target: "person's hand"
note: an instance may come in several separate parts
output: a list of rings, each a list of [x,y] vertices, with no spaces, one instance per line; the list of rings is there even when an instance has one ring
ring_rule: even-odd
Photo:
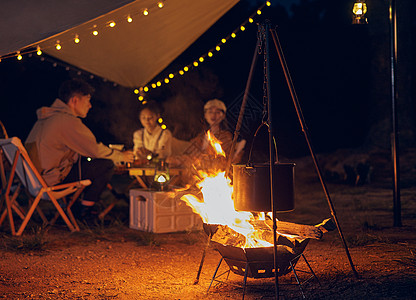
[[[147,149],[143,147],[139,148],[138,148],[135,153],[136,157],[142,158],[146,158],[148,154],[152,154],[150,153],[152,152]]]
[[[131,150],[127,151],[123,151],[122,153],[123,157],[123,162],[128,163],[133,163],[134,161],[134,155],[133,151],[129,151]]]

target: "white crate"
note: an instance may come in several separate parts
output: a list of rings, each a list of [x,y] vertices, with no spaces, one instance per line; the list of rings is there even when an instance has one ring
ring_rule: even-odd
[[[176,232],[190,230],[202,229],[202,221],[199,215],[193,213],[192,209],[179,199],[174,199],[175,193],[173,192],[161,192],[138,189],[132,189],[130,192],[130,218],[129,227],[135,229],[157,233],[161,233]]]

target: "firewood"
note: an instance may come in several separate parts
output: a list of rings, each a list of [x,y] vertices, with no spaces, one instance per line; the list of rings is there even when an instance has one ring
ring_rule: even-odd
[[[226,225],[217,225],[217,229],[215,233],[212,237],[212,241],[214,241],[224,245],[231,245],[237,247],[244,247],[244,246],[246,242],[246,238],[244,235],[240,234],[232,229]]]
[[[323,233],[320,228],[313,226],[280,221],[276,221],[276,229],[277,233],[282,234],[298,236],[298,237],[303,238],[322,239]],[[250,223],[257,229],[268,230],[272,232],[273,222],[270,218],[265,220],[251,220]]]

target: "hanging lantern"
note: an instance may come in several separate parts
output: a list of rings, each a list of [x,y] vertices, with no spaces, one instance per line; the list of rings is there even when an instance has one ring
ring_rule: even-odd
[[[367,17],[365,16],[367,12],[367,6],[365,2],[360,0],[354,3],[353,10],[353,24],[367,24]]]

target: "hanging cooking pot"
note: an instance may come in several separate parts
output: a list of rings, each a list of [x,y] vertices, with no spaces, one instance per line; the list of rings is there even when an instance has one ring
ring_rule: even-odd
[[[236,210],[241,211],[266,212],[272,211],[271,204],[270,171],[270,167],[269,163],[260,164],[239,164],[233,165],[234,206]],[[294,210],[294,163],[275,163],[273,167],[273,197],[275,210],[281,212]]]

